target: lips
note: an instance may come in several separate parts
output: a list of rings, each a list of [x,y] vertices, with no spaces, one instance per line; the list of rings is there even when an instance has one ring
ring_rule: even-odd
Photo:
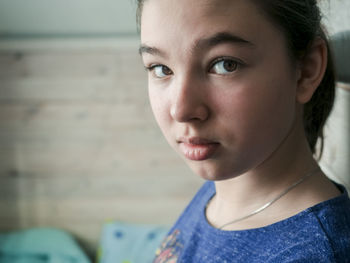
[[[187,159],[195,161],[202,161],[208,159],[213,156],[220,144],[209,140],[197,137],[194,137],[190,138],[182,138],[178,141],[180,150]]]

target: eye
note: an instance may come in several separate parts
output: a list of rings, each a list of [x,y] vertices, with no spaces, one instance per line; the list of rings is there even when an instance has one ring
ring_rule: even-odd
[[[235,60],[227,58],[220,58],[213,63],[209,71],[211,73],[213,73],[221,75],[225,75],[230,74],[238,69],[241,64],[241,63]]]
[[[155,77],[159,78],[163,78],[172,74],[172,71],[167,67],[163,65],[153,65],[149,67],[148,66],[147,70],[152,71],[155,76]]]

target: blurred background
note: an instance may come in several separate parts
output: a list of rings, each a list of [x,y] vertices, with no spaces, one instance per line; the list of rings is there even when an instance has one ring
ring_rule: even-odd
[[[101,227],[106,220],[119,220],[132,223],[146,223],[171,225],[202,183],[169,147],[163,138],[154,120],[148,103],[146,74],[137,51],[139,43],[135,20],[136,0],[0,0],[0,232],[43,226],[53,226],[69,231],[89,253],[93,254],[99,241]],[[324,19],[330,34],[350,29],[350,2],[345,0],[321,2]],[[328,172],[337,176],[331,165],[336,163],[345,175],[349,170],[348,158],[343,160],[336,155],[336,141],[326,146],[324,165]],[[348,184],[348,180],[340,177],[338,181]],[[350,140],[341,139],[345,146]]]

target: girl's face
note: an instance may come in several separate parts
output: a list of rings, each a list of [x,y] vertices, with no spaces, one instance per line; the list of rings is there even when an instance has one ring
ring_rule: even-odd
[[[279,29],[263,16],[252,2],[247,0],[147,0],[144,5],[141,23],[141,52],[144,64],[149,71],[149,95],[152,108],[156,119],[169,144],[182,156],[193,170],[205,179],[218,180],[232,178],[259,166],[275,152],[294,126],[297,111],[296,94],[298,74],[288,55],[285,40]]]

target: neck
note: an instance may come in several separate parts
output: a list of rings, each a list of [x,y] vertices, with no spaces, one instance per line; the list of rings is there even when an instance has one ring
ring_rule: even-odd
[[[237,218],[248,214],[274,199],[286,189],[299,180],[304,177],[318,166],[312,155],[300,124],[295,126],[285,140],[275,152],[265,161],[255,168],[237,177],[227,180],[215,182],[216,190],[216,194],[211,203],[211,207],[208,210],[212,216],[212,220],[215,226],[223,225]],[[287,205],[286,202],[294,199],[284,197],[277,201],[282,205]],[[296,194],[296,192],[291,191],[285,195],[290,197]],[[280,206],[273,204],[275,208]],[[243,222],[242,228],[246,227]]]

